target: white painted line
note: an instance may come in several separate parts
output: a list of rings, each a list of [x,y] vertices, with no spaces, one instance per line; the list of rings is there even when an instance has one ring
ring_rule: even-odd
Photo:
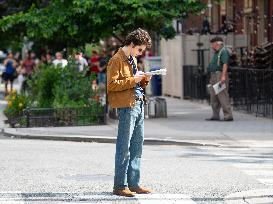
[[[33,193],[29,193],[25,198],[21,197],[20,194],[11,192],[4,193],[0,191],[0,204],[23,204],[26,202],[28,203],[40,201],[56,203],[61,203],[78,204],[82,203],[89,204],[97,203],[102,204],[110,204],[114,202],[125,202],[129,204],[171,204],[196,204],[189,196],[181,194],[136,194],[136,196],[131,198],[122,197],[109,194],[95,195],[91,194],[87,195],[85,194],[63,193],[52,193],[52,195],[48,194],[44,195],[39,193],[37,194]]]
[[[23,192],[18,191],[8,192],[10,191],[6,191],[4,192],[0,192],[0,204],[25,204],[25,201],[24,203],[23,198],[21,194]],[[9,196],[9,195],[13,195],[14,196]]]
[[[132,203],[145,204],[171,204],[195,204],[195,202],[191,200],[189,196],[181,194],[136,194],[136,196],[132,198],[126,198],[118,196],[106,195],[81,195],[77,198],[76,196],[75,198],[85,200],[113,200],[111,201],[118,200],[126,200],[129,204],[130,200]]]
[[[273,179],[257,179],[258,181],[266,185],[273,185]],[[272,192],[273,192],[273,191],[272,190]]]
[[[242,169],[264,169],[269,170],[267,169],[272,169],[273,172],[273,165],[268,163],[262,164],[252,163],[254,164],[250,163],[239,163],[237,164],[233,164],[232,166]]]
[[[271,170],[241,170],[244,172],[249,175],[254,176],[273,176],[273,171]]]
[[[254,162],[256,161],[258,162],[260,161],[264,161],[269,162],[269,161],[273,163],[273,159],[271,158],[259,158],[244,156],[222,156],[220,157],[219,158],[219,159],[232,160],[246,160]]]

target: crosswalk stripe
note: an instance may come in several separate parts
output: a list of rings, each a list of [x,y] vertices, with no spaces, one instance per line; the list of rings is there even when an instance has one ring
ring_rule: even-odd
[[[273,176],[273,171],[271,170],[241,170],[244,172],[249,175],[254,176]]]
[[[257,162],[257,163],[261,161],[272,162],[273,164],[273,159],[271,158],[257,158],[253,157],[241,156],[222,156],[219,158],[226,160],[235,160],[248,161]]]
[[[268,151],[260,148],[235,148],[237,149],[229,148],[225,148],[211,153],[218,157],[222,160],[228,161],[232,164],[231,165],[237,168],[243,172],[244,173],[250,176],[254,176],[257,181],[266,185],[273,185],[273,161],[272,157],[269,156]],[[264,157],[262,155],[268,155]],[[270,154],[272,154],[271,151]]]
[[[258,181],[266,185],[273,185],[273,179],[257,179]]]
[[[132,204],[136,203],[141,204],[196,204],[189,196],[181,194],[138,194],[132,198],[127,198],[119,196],[109,195],[105,195],[95,194],[97,195],[89,194],[61,193],[24,193],[24,198],[17,193],[10,192],[5,194],[0,192],[0,204],[23,204],[23,201],[29,203],[37,201],[40,201],[56,203],[66,203],[73,204],[88,203],[92,204],[94,203],[105,204],[109,204],[114,202],[118,202]]]
[[[268,162],[268,164],[252,163],[251,164],[247,163],[236,163],[238,164],[233,164],[234,167],[242,169],[266,169],[266,170],[268,169],[272,169],[273,172],[273,164],[269,164]]]

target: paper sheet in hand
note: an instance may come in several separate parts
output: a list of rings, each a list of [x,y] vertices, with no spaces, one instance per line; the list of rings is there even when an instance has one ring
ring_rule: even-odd
[[[215,84],[214,83],[213,88],[216,95],[217,95],[225,89],[226,87],[225,83],[221,84],[223,83],[219,82]]]
[[[158,70],[151,71],[149,72],[145,72],[145,74],[150,75],[166,75],[167,70],[165,69],[160,69]]]

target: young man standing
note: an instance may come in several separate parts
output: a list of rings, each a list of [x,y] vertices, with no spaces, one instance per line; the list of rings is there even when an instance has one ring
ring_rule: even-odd
[[[151,76],[139,73],[137,67],[137,62],[135,57],[141,55],[145,49],[151,47],[151,38],[147,32],[139,28],[128,34],[124,43],[124,47],[120,48],[116,54],[110,59],[107,69],[107,82],[108,102],[112,108],[117,108],[119,120],[115,159],[115,168],[114,187],[113,194],[128,197],[133,197],[135,193],[142,194],[151,193],[151,190],[139,186],[140,174],[140,163],[144,138],[144,95],[143,88],[149,83]]]
[[[220,108],[224,109],[223,110],[224,116],[224,121],[233,121],[233,117],[231,109],[230,101],[228,91],[228,68],[229,54],[225,47],[224,48],[223,39],[220,37],[215,37],[210,41],[212,47],[215,52],[211,60],[208,69],[209,74],[210,72],[210,83],[211,85],[215,85],[216,83],[221,82],[221,84],[225,84],[227,88],[225,89],[217,95],[215,93],[213,89],[214,88],[211,88],[210,93],[210,100],[213,112],[213,114],[211,118],[206,119],[206,120],[213,121],[219,121],[220,119]]]

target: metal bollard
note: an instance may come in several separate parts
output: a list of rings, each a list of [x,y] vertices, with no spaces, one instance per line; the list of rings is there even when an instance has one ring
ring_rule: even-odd
[[[148,109],[148,107],[149,109],[148,104],[144,104],[144,118],[147,119],[149,118],[149,114]]]
[[[154,98],[149,98],[148,107],[148,114],[149,118],[154,118],[156,116],[155,113],[155,103],[156,103]]]

